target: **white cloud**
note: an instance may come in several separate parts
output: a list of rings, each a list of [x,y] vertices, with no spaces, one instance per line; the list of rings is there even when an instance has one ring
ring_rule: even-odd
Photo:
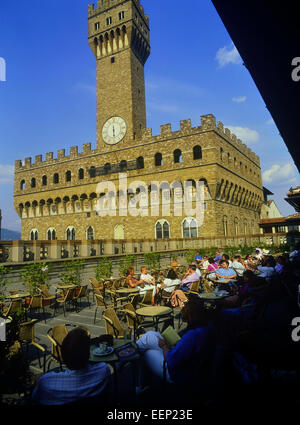
[[[225,47],[219,49],[216,54],[216,58],[215,58],[218,62],[219,63],[219,67],[221,68],[229,64],[230,63],[237,64],[241,64],[242,60],[237,49],[236,48],[232,42],[232,47],[231,49],[225,46]]]
[[[258,142],[259,138],[259,134],[256,130],[252,130],[248,128],[244,127],[236,126],[226,126],[228,125],[224,126],[227,127],[232,133],[236,135],[238,139],[242,140],[242,142],[243,142],[250,145],[250,144],[254,144]]]
[[[176,112],[179,110],[178,106],[169,104],[165,104],[150,102],[148,102],[148,104],[149,108],[155,110],[168,113]]]
[[[264,182],[269,183],[277,182],[281,181],[284,184],[291,184],[296,183],[297,179],[295,173],[295,167],[293,163],[292,162],[288,162],[288,163],[281,165],[277,164],[273,164],[268,170],[264,171],[262,176],[264,181]]]
[[[14,182],[13,181],[14,171],[14,167],[11,165],[6,165],[0,164],[0,184],[5,184]]]
[[[233,97],[232,100],[233,102],[240,103],[245,102],[247,98],[245,97],[247,96],[241,96],[239,97]]]
[[[80,83],[76,83],[78,84],[74,85],[73,90],[77,91],[94,95],[96,95],[96,85],[92,84]]]

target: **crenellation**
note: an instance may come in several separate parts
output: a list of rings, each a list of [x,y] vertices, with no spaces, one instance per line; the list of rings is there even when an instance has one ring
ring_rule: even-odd
[[[168,136],[172,135],[172,132],[171,125],[169,122],[168,124],[164,124],[160,126],[161,131],[160,135],[163,136]]]
[[[73,146],[71,147],[70,148],[70,156],[73,157],[77,156],[78,154],[78,146]]]
[[[27,157],[26,159],[25,157],[25,168],[29,168],[31,167],[32,159],[31,157]]]
[[[200,117],[201,119],[201,126],[203,130],[214,130],[217,128],[216,125],[216,117],[212,114],[207,114]]]
[[[40,154],[38,155],[36,155],[35,158],[33,165],[38,165],[42,163],[42,155]]]
[[[144,128],[146,129],[142,129],[142,140],[148,139],[152,138],[152,128]]]
[[[20,160],[15,160],[15,170],[21,169],[22,167],[22,161]]]
[[[53,152],[50,152],[46,153],[46,162],[49,161],[53,161]]]
[[[180,132],[185,133],[191,132],[192,131],[191,120],[192,119],[187,119],[185,120],[181,120],[180,123]]]
[[[87,144],[83,144],[83,152],[81,153],[86,154],[92,153],[91,152],[91,143],[85,143]]]
[[[232,143],[236,145],[237,141],[237,136],[236,135],[232,133],[231,135],[231,139]]]
[[[60,160],[64,158],[65,158],[65,149],[61,149],[57,151],[57,159]]]
[[[224,134],[224,126],[222,122],[218,121],[217,124],[217,128],[222,135]]]

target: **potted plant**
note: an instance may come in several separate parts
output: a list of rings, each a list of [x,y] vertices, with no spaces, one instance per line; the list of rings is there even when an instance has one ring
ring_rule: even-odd
[[[81,273],[83,266],[85,262],[84,260],[74,260],[72,261],[67,261],[64,266],[64,271],[61,275],[61,285],[70,285],[80,286],[81,282]]]
[[[95,270],[95,276],[98,282],[99,282],[103,279],[110,278],[112,275],[112,260],[108,260],[107,258],[102,258],[98,263]]]
[[[24,266],[20,273],[22,278],[27,286],[31,296],[35,295],[39,295],[40,293],[39,289],[41,285],[47,284],[49,277],[49,267],[46,262],[40,262],[38,263],[34,263]],[[30,302],[30,296],[26,301],[27,303]]]
[[[149,253],[145,253],[144,255],[144,259],[146,264],[149,269],[154,270],[152,269],[156,270],[159,269],[160,265],[160,255],[159,253],[155,253],[151,252]]]

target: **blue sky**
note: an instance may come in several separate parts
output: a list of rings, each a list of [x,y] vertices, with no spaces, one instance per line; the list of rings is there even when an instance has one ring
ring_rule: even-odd
[[[6,61],[6,82],[0,81],[0,205],[3,217],[3,227],[20,230],[20,221],[13,209],[13,168],[15,160],[52,151],[78,145],[80,149],[83,143],[91,142],[93,149],[96,145],[96,62],[87,42],[87,14],[88,0],[16,0],[12,2],[0,2],[0,57]],[[274,192],[273,198],[284,216],[295,212],[283,199],[289,188],[300,184],[299,176],[292,159],[261,97],[210,0],[191,0],[187,2],[176,0],[141,0],[150,21],[152,51],[145,68],[146,84],[147,126],[153,128],[153,134],[160,133],[160,124],[171,123],[173,131],[178,129],[180,120],[191,118],[193,126],[200,125],[200,115],[212,113],[243,140],[254,152],[260,156],[264,185]]]

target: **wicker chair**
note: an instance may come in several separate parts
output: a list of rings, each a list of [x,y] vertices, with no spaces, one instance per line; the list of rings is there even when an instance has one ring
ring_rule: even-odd
[[[117,315],[115,310],[113,308],[109,308],[104,310],[102,314],[105,321],[106,331],[106,333],[112,335],[116,338],[121,339],[125,338],[126,334],[126,330],[123,327]]]
[[[77,309],[78,305],[78,300],[80,300],[80,304],[82,304],[82,298],[86,298],[88,302],[90,308],[89,294],[88,289],[88,285],[83,285],[85,286],[80,286],[78,293],[74,296],[73,300],[75,303]],[[77,287],[76,289],[78,289]]]
[[[60,298],[57,298],[54,307],[54,314],[55,316],[56,309],[59,305],[63,307],[64,315],[65,317],[66,315],[66,305],[69,304],[70,306],[71,302],[74,306],[74,298],[76,290],[76,288],[71,288],[66,291],[66,295]]]
[[[46,352],[47,352],[46,348],[42,346],[35,341],[34,331],[34,327],[37,321],[37,319],[33,319],[33,320],[21,323],[20,326],[19,338],[19,342],[26,345],[26,354],[28,358],[28,349],[29,345],[33,345],[36,349],[38,354],[39,367],[42,368],[40,357],[40,350],[43,354],[43,373],[45,373],[46,361]]]
[[[147,289],[145,293],[142,300],[139,302],[138,303],[139,305],[144,306],[151,306],[152,304],[152,296],[153,290],[151,289]]]
[[[125,314],[128,329],[130,330],[130,336],[131,338],[133,333],[133,338],[135,342],[137,338],[137,337],[140,332],[138,331],[142,331],[142,333],[144,333],[144,329],[142,328],[149,327],[153,327],[153,321],[148,321],[144,320],[144,321],[136,315],[136,312],[134,306],[130,303],[128,303],[123,306],[121,311]]]
[[[200,280],[197,281],[193,282],[192,283],[190,289],[184,294],[188,295],[192,294],[197,295],[199,294]]]
[[[24,311],[23,302],[21,298],[16,298],[18,299],[13,299],[10,303],[8,307],[4,307],[3,313],[3,317],[5,318],[11,315],[19,312],[24,313]]]
[[[58,324],[49,329],[47,333],[47,336],[51,342],[51,356],[49,360],[48,366],[48,370],[49,372],[51,362],[54,361],[58,363],[59,363],[60,368],[62,371],[63,367],[63,361],[61,353],[61,346],[64,339],[68,333],[69,331],[68,327],[74,327],[73,325],[67,324]]]
[[[30,313],[34,310],[38,310],[38,311],[42,309],[45,323],[46,323],[45,309],[44,308],[43,303],[43,299],[42,295],[33,295],[30,300],[30,301],[29,305],[25,308],[26,320],[28,313],[30,316]]]
[[[95,301],[96,303],[96,307],[94,317],[94,325],[96,322],[96,317],[98,308],[103,308],[105,309],[114,307],[114,304],[110,304],[106,302],[105,298],[100,294],[94,294]]]

